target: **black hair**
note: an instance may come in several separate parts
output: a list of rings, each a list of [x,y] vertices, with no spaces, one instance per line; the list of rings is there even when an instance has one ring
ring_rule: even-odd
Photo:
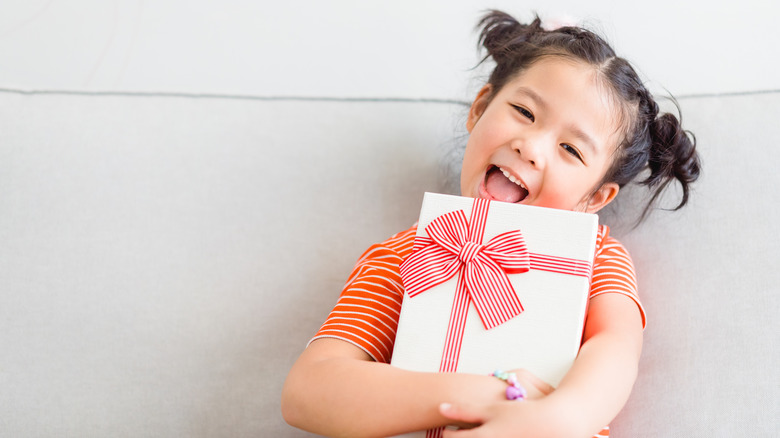
[[[496,64],[488,80],[492,88],[490,99],[515,77],[544,57],[561,57],[587,63],[595,68],[599,77],[608,87],[619,111],[618,120],[623,138],[617,146],[612,163],[601,183],[613,182],[622,187],[632,181],[646,169],[650,174],[640,182],[652,191],[652,195],[639,220],[643,219],[669,183],[676,180],[682,191],[680,202],[673,210],[678,210],[688,202],[690,186],[700,175],[700,162],[693,134],[683,129],[677,117],[669,113],[660,114],[658,105],[629,62],[618,56],[606,41],[591,31],[578,27],[568,26],[550,30],[544,29],[538,16],[529,24],[523,24],[504,12],[491,10],[481,20],[478,26],[481,30],[479,42],[488,51],[482,62],[492,57]]]

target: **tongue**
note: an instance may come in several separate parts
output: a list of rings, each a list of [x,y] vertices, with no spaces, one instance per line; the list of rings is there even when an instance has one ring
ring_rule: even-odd
[[[528,192],[505,177],[501,171],[497,168],[493,168],[486,177],[485,186],[486,191],[495,199],[501,201],[513,203],[520,201],[527,196]]]

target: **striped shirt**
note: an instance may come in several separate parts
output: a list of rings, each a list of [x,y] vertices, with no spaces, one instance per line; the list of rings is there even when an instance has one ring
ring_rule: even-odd
[[[377,362],[390,362],[404,292],[399,265],[411,254],[416,233],[416,225],[409,229],[393,236],[386,241],[369,247],[358,260],[354,269],[348,279],[334,308],[318,332],[312,340],[323,338],[337,338],[353,344],[364,351]],[[644,328],[645,322],[645,313],[638,296],[633,264],[628,253],[621,243],[609,235],[609,227],[600,224],[598,231],[590,298],[606,293],[619,293],[631,298],[639,307]],[[596,436],[609,436],[608,427]]]

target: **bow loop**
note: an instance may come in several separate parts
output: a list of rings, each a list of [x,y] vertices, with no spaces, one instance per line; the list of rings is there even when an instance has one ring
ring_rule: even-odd
[[[426,226],[425,230],[429,237],[439,246],[455,255],[459,254],[462,247],[468,240],[468,223],[465,214],[462,210],[457,210],[438,217]]]
[[[406,292],[412,297],[448,280],[458,273],[463,277],[468,292],[486,329],[498,326],[521,313],[523,308],[507,275],[524,272],[530,270],[530,257],[520,230],[509,231],[496,236],[486,244],[482,244],[483,233],[489,202],[485,200],[476,199],[470,222],[466,220],[465,214],[461,209],[438,217],[426,226],[425,230],[430,238],[418,238],[413,252],[401,266],[401,275]]]
[[[518,230],[513,230],[495,236],[485,247],[484,253],[493,260],[508,274],[516,274],[526,272],[530,270],[530,254],[525,243],[522,233]]]

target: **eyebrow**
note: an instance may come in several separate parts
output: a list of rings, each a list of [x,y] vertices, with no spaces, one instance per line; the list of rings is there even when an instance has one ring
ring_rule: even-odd
[[[547,109],[548,107],[545,101],[533,90],[529,88],[525,87],[519,87],[516,91],[517,94],[523,95],[529,98],[535,102],[539,106],[543,109]]]
[[[592,137],[579,127],[575,125],[570,125],[565,128],[570,131],[575,138],[579,140],[590,149],[591,153],[596,154],[596,143]],[[525,96],[533,100],[535,104],[542,108],[542,110],[548,110],[549,108],[544,99],[532,89],[525,87],[519,87],[516,91],[517,94]]]
[[[592,137],[591,137],[577,126],[569,126],[568,128],[572,133],[575,138],[581,140],[582,144],[589,148],[592,154],[596,154],[596,149],[595,142]]]

